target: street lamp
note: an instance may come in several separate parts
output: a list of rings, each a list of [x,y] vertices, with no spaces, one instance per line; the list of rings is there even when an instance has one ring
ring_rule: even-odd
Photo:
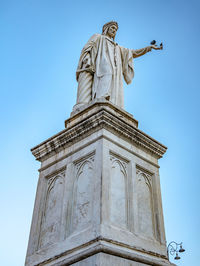
[[[185,250],[182,246],[182,242],[179,244],[174,241],[172,241],[168,244],[167,251],[168,257],[169,259],[169,254],[172,255],[176,254],[174,258],[175,260],[179,260],[180,258],[179,253],[185,252]]]

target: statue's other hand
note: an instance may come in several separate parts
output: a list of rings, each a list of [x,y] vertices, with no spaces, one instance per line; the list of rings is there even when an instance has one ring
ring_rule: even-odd
[[[161,46],[151,45],[151,48],[157,50],[162,50],[164,48]]]
[[[82,67],[86,68],[87,66],[88,68],[91,64],[90,54],[88,52],[83,59],[82,64],[83,64]]]

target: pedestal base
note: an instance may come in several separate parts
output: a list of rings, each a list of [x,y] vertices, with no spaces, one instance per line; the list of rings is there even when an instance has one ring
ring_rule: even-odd
[[[165,153],[166,147],[144,133],[137,128],[138,122],[128,113],[105,101],[101,102],[97,101],[89,105],[80,112],[75,114],[65,122],[66,129],[32,149],[33,154],[41,163],[40,173],[26,261],[26,266],[41,265],[55,266],[66,265],[148,265],[171,265],[167,257],[165,236],[160,191],[158,159]]]
[[[154,262],[152,260],[151,262],[146,264],[146,263],[139,262],[124,258],[108,254],[104,253],[98,253],[98,254],[91,256],[79,262],[70,265],[77,266],[118,266],[139,266],[158,265],[170,265],[165,263],[167,262],[161,262],[164,264],[154,264]]]

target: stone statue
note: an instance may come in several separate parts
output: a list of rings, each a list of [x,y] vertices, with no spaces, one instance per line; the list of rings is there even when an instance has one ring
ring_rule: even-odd
[[[102,34],[95,34],[91,37],[82,50],[76,73],[76,78],[78,82],[77,101],[73,109],[74,111],[88,103],[94,99],[103,98],[122,108],[124,107],[123,82],[123,77],[127,84],[130,84],[134,76],[133,58],[136,58],[145,54],[153,49],[158,50],[162,49],[162,46],[151,45],[144,48],[135,50],[122,47],[115,42],[115,36],[118,29],[118,23],[113,21],[104,24],[102,31]],[[151,42],[155,44],[155,41]]]

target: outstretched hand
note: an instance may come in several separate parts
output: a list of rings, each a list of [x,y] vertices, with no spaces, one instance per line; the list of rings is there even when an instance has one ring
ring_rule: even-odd
[[[158,46],[156,45],[151,45],[151,48],[157,50],[162,50],[163,49],[163,45]]]

